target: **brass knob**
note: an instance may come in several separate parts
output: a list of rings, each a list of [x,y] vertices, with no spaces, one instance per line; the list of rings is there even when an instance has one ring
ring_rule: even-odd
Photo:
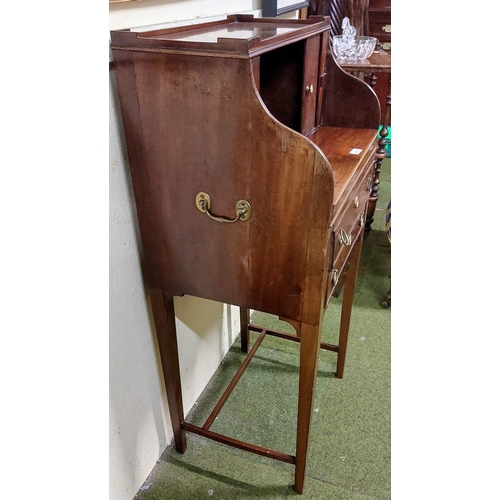
[[[313,85],[309,85],[307,86],[306,87],[306,92],[314,93],[313,92],[314,90]]]

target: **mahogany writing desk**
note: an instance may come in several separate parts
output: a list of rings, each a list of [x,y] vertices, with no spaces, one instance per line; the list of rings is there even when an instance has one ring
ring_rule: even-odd
[[[244,15],[233,15],[222,21],[179,28],[136,32],[125,30],[111,32],[111,43],[144,253],[143,274],[150,293],[177,452],[185,452],[187,431],[295,466],[295,491],[302,492],[320,346],[338,353],[336,376],[343,376],[350,317],[368,199],[371,188],[380,110],[378,100],[367,84],[345,73],[327,54],[329,19],[315,16],[305,20],[258,19]],[[266,333],[300,342],[300,357],[296,452],[294,456],[246,443],[211,431],[211,425]],[[240,306],[241,316],[241,349],[249,354],[202,428],[185,421],[181,392],[173,297],[186,294]],[[320,342],[323,316],[330,297],[343,281],[344,287],[339,346]],[[276,315],[294,326],[296,335],[260,329],[249,323],[249,308]],[[260,336],[249,351],[249,330],[260,330]]]

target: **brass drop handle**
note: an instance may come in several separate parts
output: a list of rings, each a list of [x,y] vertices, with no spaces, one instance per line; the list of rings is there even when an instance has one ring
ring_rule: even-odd
[[[334,269],[333,272],[333,278],[332,280],[333,286],[337,286],[336,285],[338,282],[339,278],[339,274],[337,269]]]
[[[352,235],[348,235],[345,230],[341,228],[339,232],[339,243],[344,245],[349,246],[352,244]]]
[[[356,196],[354,200],[354,204],[355,208],[358,208],[359,206],[359,196]]]
[[[313,93],[314,89],[313,85],[309,85],[307,86],[306,87],[306,92],[308,92]]]
[[[361,212],[359,219],[359,225],[362,227],[363,226],[365,221],[364,216],[364,212]]]
[[[239,220],[246,221],[250,219],[252,211],[251,206],[249,202],[245,200],[239,200],[236,204],[235,208],[236,216],[234,219],[230,219],[223,217],[218,217],[213,215],[210,211],[211,201],[210,197],[207,193],[203,192],[199,192],[196,196],[195,202],[197,207],[199,211],[206,213],[208,217],[215,221],[225,223],[233,223]]]

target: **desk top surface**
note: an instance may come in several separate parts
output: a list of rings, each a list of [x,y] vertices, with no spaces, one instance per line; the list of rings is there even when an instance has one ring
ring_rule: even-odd
[[[146,31],[142,29],[132,30],[116,30],[111,32],[112,48],[117,49],[122,48],[126,50],[135,46],[144,48],[153,47],[156,52],[187,51],[195,51],[207,53],[220,52],[254,56],[266,51],[327,31],[329,27],[328,18],[319,16],[312,17],[306,20],[293,20],[269,18],[255,18],[251,15],[239,15],[230,15],[224,20],[172,28],[152,27]]]

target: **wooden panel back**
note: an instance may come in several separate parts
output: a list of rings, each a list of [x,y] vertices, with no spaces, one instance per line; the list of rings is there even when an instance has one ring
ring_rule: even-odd
[[[329,126],[351,128],[378,128],[380,121],[380,105],[376,94],[368,84],[344,71],[337,63],[331,54],[327,54],[326,64],[326,81],[323,93],[321,124]]]

